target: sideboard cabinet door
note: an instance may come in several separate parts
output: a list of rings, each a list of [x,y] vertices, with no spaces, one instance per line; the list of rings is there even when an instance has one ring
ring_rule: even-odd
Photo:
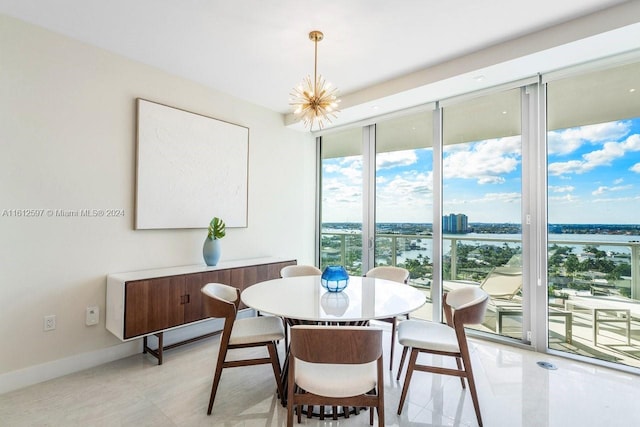
[[[184,309],[183,298],[185,287],[185,276],[175,276],[163,278],[156,278],[148,280],[126,282],[125,309],[125,339],[151,332],[164,330],[184,323]]]

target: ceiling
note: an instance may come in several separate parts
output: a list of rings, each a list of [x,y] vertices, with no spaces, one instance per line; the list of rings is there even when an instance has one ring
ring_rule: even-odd
[[[313,44],[308,38],[308,31],[317,29],[324,32],[325,38],[318,46],[318,72],[339,88],[342,101],[338,125],[497,84],[519,77],[520,67],[529,75],[609,54],[640,47],[640,2],[615,0],[537,0],[528,2],[509,0],[397,0],[327,0],[314,2],[299,0],[108,0],[0,0],[0,12],[150,65],[283,114],[290,113],[289,92],[308,74],[313,72]],[[562,48],[577,43],[583,44],[570,55],[563,53]]]

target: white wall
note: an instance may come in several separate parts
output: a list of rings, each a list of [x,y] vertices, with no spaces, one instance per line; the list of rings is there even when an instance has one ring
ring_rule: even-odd
[[[135,179],[135,97],[143,98],[250,127],[249,178],[249,227],[242,229],[229,229],[223,243],[223,260],[264,256],[295,257],[301,262],[313,262],[314,236],[315,148],[311,134],[285,129],[281,115],[133,61],[0,14],[0,305],[0,385],[0,392],[58,374],[55,370],[76,362],[116,358],[137,349],[124,346],[104,328],[106,274],[117,272],[202,263],[202,246],[207,230],[133,230]],[[124,209],[125,217],[17,217],[17,209]],[[100,306],[99,326],[84,326],[85,308],[94,305]],[[57,330],[43,332],[43,315],[57,315]]]

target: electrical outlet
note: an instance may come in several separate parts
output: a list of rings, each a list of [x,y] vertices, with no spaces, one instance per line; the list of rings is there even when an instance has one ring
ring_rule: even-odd
[[[48,316],[44,316],[44,331],[48,331],[55,330],[56,328],[56,315],[46,315]]]
[[[85,322],[87,326],[95,325],[99,323],[99,307],[97,306],[91,306],[86,308],[86,318]]]

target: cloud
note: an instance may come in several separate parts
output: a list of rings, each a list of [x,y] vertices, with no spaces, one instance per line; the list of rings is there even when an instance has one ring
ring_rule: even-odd
[[[602,186],[598,187],[598,189],[593,191],[591,194],[595,196],[610,192],[621,191],[625,190],[630,189],[634,186],[630,185],[626,185],[624,186],[616,186],[612,187]]]
[[[637,163],[628,169],[631,171],[636,173],[640,173],[640,163]]]
[[[423,199],[427,198],[431,199],[431,195],[433,191],[433,176],[432,172],[424,173],[418,173],[412,172],[396,176],[386,182],[382,183],[378,182],[376,190],[377,201],[380,202],[387,200],[397,204],[398,200],[402,200],[402,203],[406,203],[412,200]]]
[[[333,173],[340,172],[341,168],[342,167],[337,164],[333,163],[328,163],[323,165],[324,172],[328,174],[329,173]]]
[[[433,206],[433,172],[421,173],[410,171],[391,177],[383,184],[378,184],[376,190],[376,213],[378,220],[383,222],[406,221],[431,222],[430,218]]]
[[[494,192],[491,193],[485,193],[482,197],[474,199],[450,199],[446,200],[446,205],[461,205],[487,203],[494,204],[498,202],[501,203],[521,203],[521,194],[516,192],[507,192],[504,193]]]
[[[377,169],[386,169],[393,168],[401,166],[409,166],[413,164],[417,163],[417,156],[415,150],[404,150],[402,151],[397,151],[382,153],[378,153],[376,156],[376,165]]]
[[[352,183],[362,183],[362,161],[361,156],[351,156],[349,157],[342,158],[337,161],[333,160],[323,162],[323,175],[328,176],[331,174],[338,174],[347,178]]]
[[[572,160],[565,162],[558,162],[549,164],[548,169],[550,175],[560,175],[572,173],[579,174],[587,173],[600,166],[610,166],[613,161],[624,156],[627,152],[640,151],[640,134],[633,134],[624,141],[618,142],[604,142],[601,149],[592,151],[583,155],[581,160]]]
[[[502,184],[507,181],[502,177],[492,176],[483,176],[478,179],[478,183],[482,185],[483,184]]]
[[[516,192],[512,192],[508,193],[486,193],[481,201],[499,202],[512,203],[519,203],[521,200],[521,194]]]
[[[620,139],[628,134],[632,123],[623,121],[613,122],[584,126],[558,131],[551,131],[547,133],[548,143],[548,155],[565,155],[573,152],[586,143],[595,143]]]
[[[563,193],[572,192],[576,189],[575,188],[574,186],[549,186],[548,188],[550,192],[555,193]]]
[[[331,179],[323,180],[322,199],[330,204],[338,204],[345,203],[350,204],[355,202],[359,202],[362,198],[362,192],[361,185],[350,185],[340,178],[333,178]]]
[[[636,196],[632,197],[628,196],[627,197],[609,198],[604,198],[594,199],[593,202],[596,203],[604,203],[614,205],[619,205],[626,202],[635,202],[640,201],[640,196]]]
[[[520,162],[521,152],[521,140],[519,136],[487,140],[468,144],[459,144],[453,150],[450,146],[445,147],[443,162],[444,179],[456,178],[477,180],[478,184],[505,183],[504,175],[516,170]]]
[[[579,200],[579,197],[577,197],[571,194],[567,194],[563,196],[557,196],[549,197],[548,200],[551,201],[556,202],[573,203]]]

